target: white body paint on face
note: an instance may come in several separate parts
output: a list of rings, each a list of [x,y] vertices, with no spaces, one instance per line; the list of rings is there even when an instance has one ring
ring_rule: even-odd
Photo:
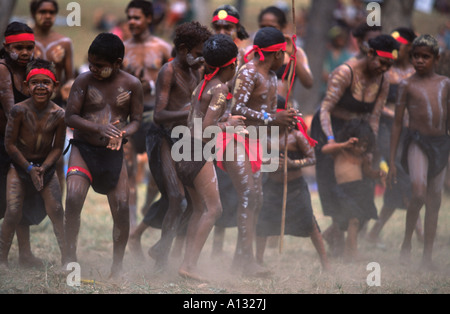
[[[9,54],[11,59],[15,61],[17,61],[19,57],[19,54],[15,52],[10,52]]]
[[[101,77],[107,79],[105,78],[109,78],[111,76],[113,69],[109,67],[105,67],[107,68],[103,68],[100,74]]]

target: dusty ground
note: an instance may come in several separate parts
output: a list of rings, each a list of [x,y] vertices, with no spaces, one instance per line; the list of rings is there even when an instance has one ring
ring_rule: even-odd
[[[211,236],[206,244],[199,262],[199,267],[210,280],[209,284],[183,279],[177,275],[177,268],[180,262],[180,258],[172,257],[164,272],[157,272],[153,266],[153,261],[147,256],[145,261],[136,261],[128,250],[125,259],[125,273],[121,279],[113,281],[108,279],[112,253],[111,235],[112,223],[105,198],[90,191],[82,217],[82,222],[78,250],[82,281],[80,287],[67,286],[66,275],[62,273],[59,263],[59,253],[49,220],[45,220],[40,226],[32,227],[32,247],[34,254],[44,260],[45,266],[40,269],[21,269],[17,262],[17,245],[14,241],[10,256],[10,270],[0,270],[0,293],[22,293],[89,294],[93,293],[108,294],[112,293],[131,294],[306,294],[395,294],[399,293],[430,294],[434,293],[445,294],[450,293],[450,199],[445,196],[441,210],[434,255],[438,270],[432,272],[420,270],[419,265],[423,246],[414,238],[411,265],[400,265],[398,257],[404,228],[405,212],[398,209],[381,234],[387,248],[379,249],[361,239],[358,243],[363,260],[348,265],[339,259],[331,259],[332,270],[326,273],[322,271],[317,255],[309,239],[286,236],[284,240],[283,252],[280,254],[278,247],[266,249],[265,265],[273,271],[273,275],[267,278],[247,278],[230,270],[236,238],[236,228],[227,229],[223,255],[216,257],[211,256]],[[145,252],[159,238],[160,230],[148,229],[141,240]],[[329,223],[329,218],[322,216],[316,193],[312,193],[313,205],[320,228],[325,229]],[[367,280],[374,269],[366,267],[372,262],[378,263],[380,268],[380,286],[369,286]],[[139,191],[143,193],[143,185]],[[377,199],[378,206],[381,199]]]

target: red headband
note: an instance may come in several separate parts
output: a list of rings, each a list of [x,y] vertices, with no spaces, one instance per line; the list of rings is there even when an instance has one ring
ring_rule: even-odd
[[[9,44],[18,42],[31,41],[35,42],[34,34],[30,33],[24,33],[20,34],[7,36],[5,38],[5,44]]]
[[[203,93],[205,87],[207,83],[208,82],[218,73],[221,68],[224,68],[234,63],[237,59],[238,58],[234,58],[225,64],[219,67],[216,67],[214,72],[210,74],[208,74],[204,76],[204,80],[198,97],[198,100],[200,100]]]
[[[257,52],[260,56],[260,60],[263,61],[265,60],[263,53],[262,54],[263,51],[268,52],[276,52],[280,50],[286,51],[287,44],[285,41],[284,43],[276,44],[268,47],[262,48],[258,47],[260,46],[254,45],[253,47],[244,57],[245,62],[248,62],[248,55],[252,53],[253,52]]]
[[[219,20],[224,20],[232,23],[237,24],[239,23],[239,19],[230,15],[224,10],[220,10],[216,16],[214,16],[212,22],[215,22]]]
[[[410,44],[408,40],[401,36],[399,32],[394,32],[390,35],[400,43],[406,45]]]
[[[309,136],[307,132],[307,126],[305,122],[302,117],[298,116],[296,116],[297,121],[298,120],[297,124],[296,124],[298,129],[304,136],[308,141],[311,147],[314,147],[318,142]],[[277,112],[283,111],[286,109],[277,109]]]
[[[295,76],[297,61],[297,49],[298,51],[296,44],[297,36],[294,34],[291,39],[292,40],[293,48],[293,52],[290,58],[289,62],[286,66],[285,70],[282,77],[282,80],[286,80],[285,79],[288,74],[292,63],[292,71],[293,71],[290,84],[289,87],[286,98],[286,103],[285,107],[287,108],[287,102],[288,104],[290,94],[295,80]]]
[[[384,58],[388,58],[394,60],[396,60],[398,58],[398,54],[397,50],[394,49],[392,52],[388,52],[379,50],[376,50],[377,55]]]
[[[31,70],[27,76],[26,81],[28,82],[31,78],[32,77],[36,75],[42,74],[47,76],[53,80],[55,82],[56,82],[56,78],[55,76],[50,70],[42,68],[36,68],[32,70]]]

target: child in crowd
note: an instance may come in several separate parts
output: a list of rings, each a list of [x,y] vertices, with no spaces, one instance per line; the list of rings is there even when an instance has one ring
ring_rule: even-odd
[[[377,209],[369,191],[374,187],[366,178],[381,179],[382,183],[385,183],[386,174],[380,170],[374,170],[371,165],[372,161],[370,157],[375,145],[375,136],[368,122],[362,119],[352,119],[347,122],[337,136],[336,141],[325,144],[322,148],[323,154],[332,154],[334,161],[334,172],[336,179],[336,192],[338,205],[341,209],[340,215],[336,219],[340,229],[347,232],[347,237],[345,241],[344,253],[344,257],[348,262],[358,258],[357,243],[357,236],[360,229],[368,220],[377,218]]]
[[[186,144],[191,144],[191,160],[187,161],[183,159],[176,163],[177,172],[178,176],[187,189],[193,204],[193,212],[189,221],[187,232],[185,256],[179,271],[180,276],[201,280],[201,276],[196,273],[196,265],[203,246],[216,221],[222,213],[222,207],[219,194],[217,177],[212,157],[205,156],[204,148],[208,139],[202,136],[203,132],[207,127],[218,126],[225,133],[228,126],[235,127],[239,126],[244,127],[243,116],[229,116],[226,121],[219,122],[227,108],[227,100],[229,93],[228,83],[235,75],[237,64],[238,49],[230,36],[220,34],[213,36],[204,43],[203,54],[206,63],[210,71],[194,92],[192,98],[190,114],[188,120],[188,125],[191,132],[191,140]],[[195,144],[202,149],[199,155],[200,159],[195,159]],[[201,126],[202,134],[196,134],[195,130],[200,129]]]
[[[450,140],[449,136],[450,124],[450,78],[435,74],[435,67],[439,60],[439,45],[436,39],[430,35],[422,35],[413,41],[411,53],[411,61],[416,71],[414,75],[405,80],[400,84],[395,111],[395,120],[392,129],[390,152],[388,183],[395,183],[397,175],[396,158],[405,111],[408,113],[408,130],[404,142],[402,160],[402,166],[409,174],[412,185],[412,196],[407,210],[405,234],[401,249],[401,261],[409,262],[411,247],[411,240],[421,208],[425,204],[424,244],[422,266],[426,268],[434,268],[432,261],[433,242],[435,238],[445,176],[450,150]]]
[[[77,261],[76,251],[77,247],[77,239],[80,227],[80,216],[90,185],[98,193],[107,195],[113,220],[113,261],[111,269],[111,277],[116,277],[120,275],[124,255],[129,233],[129,190],[127,170],[123,152],[123,145],[127,142],[127,137],[131,136],[137,131],[142,119],[143,107],[143,92],[141,82],[135,77],[120,69],[124,55],[124,46],[120,38],[110,33],[101,33],[94,40],[88,50],[89,71],[78,76],[74,83],[68,100],[65,119],[68,126],[74,129],[67,175],[67,189],[65,227],[67,242],[68,262]]]
[[[263,185],[264,199],[263,204],[256,228],[256,260],[259,264],[263,264],[263,258],[268,237],[271,236],[279,236],[281,229],[281,209],[283,205],[284,173],[284,159],[287,158],[287,190],[285,228],[285,234],[300,237],[310,237],[312,242],[318,253],[322,266],[324,270],[329,270],[329,264],[320,230],[314,215],[308,186],[302,174],[302,168],[309,166],[314,165],[315,161],[314,145],[317,142],[308,136],[306,125],[301,117],[297,117],[298,122],[295,128],[290,129],[283,127],[280,128],[279,137],[279,148],[280,153],[279,164],[279,168],[274,172],[270,172],[267,179]],[[282,101],[282,109],[286,103],[283,97],[279,97]],[[282,155],[287,145],[288,156]],[[287,139],[287,143],[285,141],[285,132],[288,132]]]
[[[171,136],[172,129],[177,126],[186,126],[190,108],[192,93],[199,84],[204,64],[204,59],[202,55],[204,42],[213,34],[206,27],[195,21],[179,25],[175,31],[174,45],[176,53],[174,59],[164,65],[159,72],[156,84],[156,95],[154,115],[154,125],[149,129],[146,138],[149,167],[162,196],[157,202],[153,204],[141,222],[131,236],[131,250],[143,257],[140,241],[143,232],[150,226],[161,229],[161,239],[149,249],[148,253],[155,261],[157,267],[162,269],[166,266],[173,239],[178,235],[182,236],[185,231],[181,227],[190,213],[184,187],[178,178],[171,152],[173,144],[180,139]]]
[[[0,52],[0,79],[3,83],[0,86],[0,219],[3,218],[6,208],[6,191],[7,177],[10,167],[11,159],[4,147],[4,139],[7,121],[11,108],[17,103],[21,102],[29,98],[29,93],[23,83],[25,79],[26,67],[28,63],[32,61],[34,57],[35,41],[33,30],[24,23],[16,22],[12,22],[7,27],[4,34],[5,38],[2,49]],[[30,225],[38,225],[46,216],[45,207],[41,196],[37,194],[33,193],[34,197],[25,197],[24,202],[24,208],[29,208],[29,210],[23,212],[22,221],[17,225],[16,229],[19,251],[19,265],[27,267],[42,266],[42,261],[34,256],[31,251],[30,242]]]
[[[50,100],[59,83],[56,78],[54,65],[47,61],[37,59],[28,65],[26,81],[26,85],[30,93],[31,97],[11,108],[6,130],[5,141],[5,147],[12,160],[12,165],[8,173],[7,196],[7,208],[1,230],[0,243],[0,263],[8,264],[8,256],[16,227],[21,221],[23,212],[30,209],[23,206],[27,190],[41,195],[45,204],[45,210],[53,224],[55,234],[61,253],[61,263],[65,262],[64,213],[62,203],[62,196],[60,184],[56,172],[56,163],[61,156],[64,148],[66,129],[64,118],[64,110]]]
[[[389,161],[389,150],[391,131],[394,120],[395,103],[397,99],[397,93],[400,82],[414,74],[415,70],[413,66],[410,62],[410,51],[413,41],[416,37],[415,33],[412,29],[404,27],[398,27],[390,35],[396,39],[400,46],[398,57],[387,73],[389,83],[389,91],[386,104],[380,117],[379,133],[377,139],[377,145],[383,162]],[[379,217],[368,234],[367,238],[369,242],[376,244],[377,247],[384,248],[385,245],[379,241],[379,235],[382,229],[394,212],[396,208],[406,209],[411,195],[411,183],[408,175],[401,166],[400,162],[401,150],[397,152],[397,183],[390,188],[386,189],[383,195],[383,205],[379,213]],[[419,216],[416,227],[416,234],[419,240],[423,241],[423,232],[422,221]],[[402,141],[406,133],[406,124],[405,122],[402,131]]]
[[[286,126],[295,124],[297,111],[292,109],[276,113],[277,103],[277,79],[275,71],[281,67],[283,63],[286,46],[285,38],[282,32],[272,27],[267,27],[259,30],[255,36],[253,49],[249,53],[256,52],[254,59],[241,67],[236,77],[233,93],[231,113],[245,117],[246,126]],[[256,139],[242,135],[243,141],[232,141],[235,146],[233,160],[225,160],[217,165],[229,173],[238,194],[239,203],[237,211],[238,219],[238,239],[233,264],[234,268],[239,268],[247,276],[266,276],[268,271],[256,263],[253,251],[253,245],[258,215],[262,205],[262,181],[261,166],[262,160],[258,158],[250,158],[250,156],[260,156],[261,143]],[[240,145],[245,145],[245,151]],[[227,142],[223,146],[227,148]]]

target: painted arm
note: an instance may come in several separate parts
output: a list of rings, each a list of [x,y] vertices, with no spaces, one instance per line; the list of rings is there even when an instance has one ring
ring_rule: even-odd
[[[186,121],[189,114],[189,110],[180,110],[176,111],[168,110],[171,88],[172,88],[173,78],[175,74],[174,69],[171,63],[167,63],[161,70],[158,76],[156,83],[156,95],[154,117],[154,122],[161,125],[166,123],[170,123],[180,121]]]
[[[65,121],[67,126],[85,133],[94,133],[106,138],[121,137],[123,132],[115,126],[119,122],[115,121],[105,125],[100,124],[87,120],[81,115],[88,88],[86,82],[85,83],[87,74],[76,79],[73,85],[69,96],[65,113]]]
[[[345,90],[350,87],[351,83],[351,72],[347,65],[341,65],[333,71],[328,81],[328,84],[326,94],[321,104],[320,111],[320,118],[321,124],[324,134],[328,137],[334,137],[331,120],[331,112],[344,94]]]
[[[384,109],[386,104],[389,91],[389,82],[385,75],[385,77],[383,81],[383,85],[381,86],[381,90],[376,101],[374,108],[369,118],[369,123],[376,137],[378,136],[378,133],[380,117]]]
[[[14,105],[14,96],[12,86],[13,86],[13,82],[12,82],[10,73],[5,65],[0,65],[0,87],[1,85],[0,94],[0,103],[5,114],[6,118],[8,118],[9,113],[11,109]]]

